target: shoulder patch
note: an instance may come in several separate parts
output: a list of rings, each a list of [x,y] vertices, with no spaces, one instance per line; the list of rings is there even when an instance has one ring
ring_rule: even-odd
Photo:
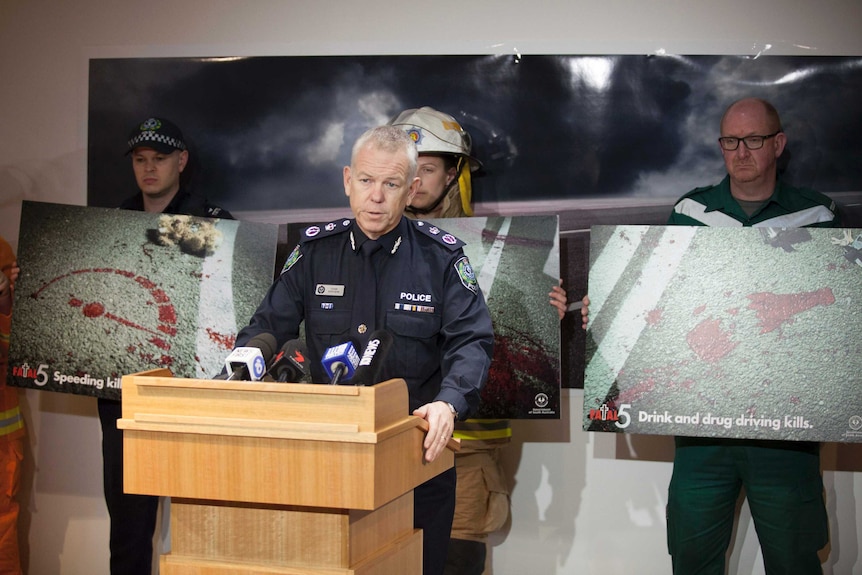
[[[475,275],[475,273],[466,255],[460,258],[453,264],[463,286],[473,293],[474,295],[478,295],[479,289],[478,281]]]
[[[348,230],[352,228],[353,219],[344,218],[324,224],[311,225],[303,230],[301,234],[300,243],[309,241],[338,234]]]
[[[419,231],[443,245],[454,251],[463,247],[466,243],[447,231],[437,226],[422,220],[410,220],[410,223]]]
[[[299,245],[297,245],[287,258],[285,262],[282,270],[282,274],[286,272],[302,257],[302,253]]]

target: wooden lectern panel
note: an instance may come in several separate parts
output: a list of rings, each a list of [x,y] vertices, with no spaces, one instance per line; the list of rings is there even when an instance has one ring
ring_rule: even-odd
[[[369,387],[173,379],[156,370],[157,376],[124,376],[123,381],[123,416],[117,425],[124,430],[125,459],[124,478],[126,492],[208,500],[373,510],[454,465],[453,451],[445,450],[433,463],[425,463],[421,449],[424,420],[407,414],[407,392],[404,380],[393,380]]]
[[[258,565],[241,562],[223,561],[209,561],[198,558],[172,555],[163,555],[160,560],[160,574],[165,575],[420,575],[422,571],[422,537],[421,530],[415,530],[411,535],[392,542],[368,559],[347,568],[300,567]]]
[[[409,415],[406,383],[399,379],[367,387],[176,379],[166,369],[123,377],[123,416],[117,425],[124,430],[124,476],[126,493],[171,496],[172,551],[160,560],[163,575],[408,575],[421,573],[422,533],[413,528],[413,488],[453,466],[455,442],[430,465],[423,458],[424,420]]]
[[[373,511],[327,510],[292,507],[259,506],[239,507],[233,505],[180,500],[171,500],[172,537],[172,554],[221,561],[263,562],[269,565],[340,568],[367,560],[390,542],[413,535],[413,496],[411,492]],[[270,537],[283,543],[277,546],[269,545]]]

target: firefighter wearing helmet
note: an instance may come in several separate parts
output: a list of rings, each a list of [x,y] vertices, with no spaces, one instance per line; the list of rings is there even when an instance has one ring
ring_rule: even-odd
[[[501,462],[501,451],[511,440],[512,430],[508,419],[469,419],[464,421],[456,421],[453,436],[461,441],[461,450],[456,453],[456,505],[444,575],[482,575],[486,561],[488,535],[502,528],[509,516],[510,496],[508,485]],[[419,153],[418,170],[420,187],[404,214],[414,218],[438,218],[472,216],[471,195],[471,174],[481,168],[481,163],[471,155],[471,137],[453,117],[429,107],[404,110],[389,123],[400,127],[412,137]],[[566,291],[560,286],[551,286],[550,301],[562,320],[566,307]]]
[[[444,575],[481,575],[485,568],[488,535],[502,527],[508,518],[510,504],[509,491],[500,460],[500,450],[511,441],[510,420],[469,420],[456,422],[453,436],[461,441],[461,450],[456,453],[456,505]],[[404,129],[415,143],[419,154],[418,163],[419,189],[405,210],[405,215],[414,218],[442,218],[471,216],[471,174],[481,167],[480,162],[471,156],[471,137],[453,117],[429,107],[401,111],[389,124]]]
[[[415,142],[419,155],[418,172],[421,182],[420,187],[406,209],[409,217],[433,218],[472,216],[471,197],[472,193],[471,174],[481,168],[481,163],[471,156],[472,143],[469,135],[453,117],[429,107],[404,110],[390,121],[390,125],[401,127]]]

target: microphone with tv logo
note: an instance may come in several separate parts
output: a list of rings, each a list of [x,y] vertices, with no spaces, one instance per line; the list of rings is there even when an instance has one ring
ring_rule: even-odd
[[[342,344],[328,348],[322,357],[321,362],[327,374],[330,378],[330,384],[336,385],[344,381],[348,381],[352,377],[359,362],[360,358],[353,343],[349,341]]]
[[[281,383],[288,382],[297,382],[302,380],[308,375],[309,369],[307,358],[307,349],[305,343],[298,339],[292,339],[285,343],[265,374],[270,376],[273,380]]]
[[[387,330],[376,330],[371,335],[351,381],[355,386],[363,386],[374,385],[380,382],[380,376],[382,372],[382,368],[393,342],[393,337]]]
[[[263,376],[266,370],[266,364],[274,354],[277,344],[273,334],[263,332],[251,338],[245,346],[238,347],[231,351],[225,360],[225,367],[228,374],[225,380],[254,381],[259,381]]]

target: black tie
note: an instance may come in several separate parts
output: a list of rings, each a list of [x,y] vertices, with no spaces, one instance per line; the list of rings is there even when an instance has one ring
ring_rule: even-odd
[[[366,240],[360,247],[361,265],[354,303],[354,327],[361,341],[365,341],[370,333],[375,329],[377,290],[377,275],[373,256],[382,246],[375,240]]]

